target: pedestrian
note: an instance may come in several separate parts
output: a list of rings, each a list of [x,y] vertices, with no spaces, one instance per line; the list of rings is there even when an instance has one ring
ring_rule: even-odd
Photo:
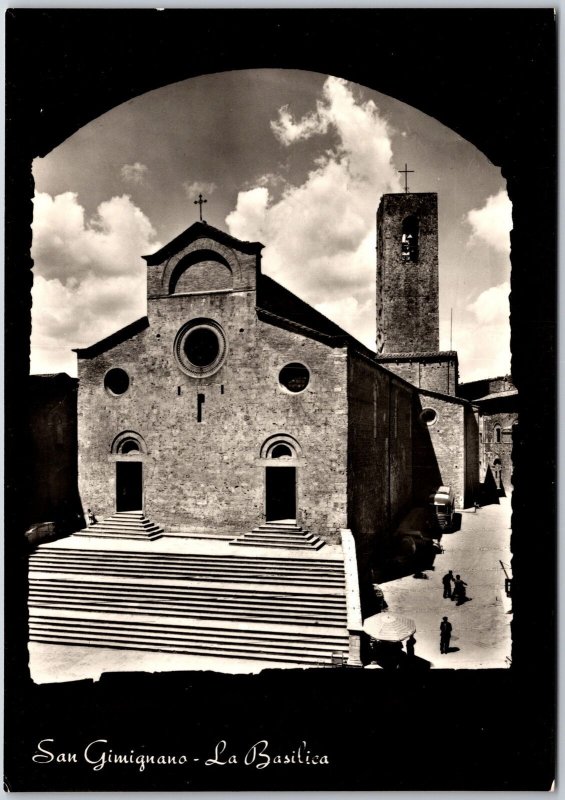
[[[443,586],[443,598],[451,598],[452,594],[452,590],[451,583],[455,580],[451,569],[447,574],[443,576],[442,580]]]
[[[455,583],[452,595],[452,600],[457,600],[456,605],[462,605],[466,600],[466,588],[467,584],[461,579],[460,575],[456,575],[455,579]]]
[[[452,624],[448,621],[448,617],[444,616],[440,625],[440,654],[446,654],[449,652],[449,648],[452,630]]]
[[[94,514],[90,508],[88,508],[87,511],[87,522],[88,526],[96,524],[97,520]]]
[[[406,640],[406,649],[407,657],[414,658],[415,654],[415,648],[416,640],[413,634]]]

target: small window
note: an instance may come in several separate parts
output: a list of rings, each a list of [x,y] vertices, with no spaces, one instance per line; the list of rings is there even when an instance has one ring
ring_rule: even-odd
[[[111,394],[117,396],[124,394],[129,389],[129,376],[122,368],[113,368],[107,372],[104,378],[104,385],[107,391]]]
[[[494,440],[497,444],[501,442],[501,427],[497,425],[494,429]]]
[[[279,374],[279,383],[290,392],[295,393],[299,393],[305,390],[309,383],[310,379],[310,374],[308,370],[303,364],[297,363],[291,363],[282,368]]]
[[[288,457],[292,457],[293,454],[289,446],[285,444],[278,444],[271,450],[271,458],[275,459],[276,458]]]
[[[421,422],[428,426],[433,425],[437,420],[438,415],[436,411],[432,408],[427,407],[423,409],[419,415]]]
[[[414,262],[418,261],[419,253],[419,246],[418,242],[419,230],[419,224],[417,216],[411,215],[403,220],[402,226],[401,249],[401,256],[404,261],[410,261]]]

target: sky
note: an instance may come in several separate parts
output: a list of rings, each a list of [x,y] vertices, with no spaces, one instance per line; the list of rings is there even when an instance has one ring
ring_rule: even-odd
[[[509,296],[511,207],[500,171],[475,147],[431,117],[388,96],[332,76],[296,70],[250,70],[213,74],[176,83],[125,102],[82,128],[45,157],[34,161],[35,192],[32,255],[34,262],[31,373],[77,372],[74,348],[91,344],[146,314],[145,262],[140,257],[156,251],[198,219],[197,194],[205,195],[204,220],[240,239],[264,243],[262,270],[311,304],[374,350],[375,334],[376,212],[382,193],[403,191],[405,163],[416,172],[408,176],[411,192],[438,192],[439,223],[440,349],[457,349],[462,382],[510,372]],[[454,326],[450,342],[450,313]]]

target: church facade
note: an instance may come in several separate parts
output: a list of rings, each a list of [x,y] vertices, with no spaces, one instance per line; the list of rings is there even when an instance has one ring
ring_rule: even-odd
[[[378,241],[391,249],[378,254],[378,333],[385,345],[379,358],[343,330],[261,271],[261,244],[240,241],[204,223],[196,223],[155,254],[147,257],[147,316],[93,346],[77,350],[79,369],[79,487],[84,506],[94,509],[98,517],[141,508],[167,530],[188,534],[215,528],[236,534],[272,520],[291,519],[332,543],[338,542],[340,529],[351,528],[360,549],[369,555],[378,537],[386,537],[401,515],[444,482],[452,486],[459,506],[469,502],[476,487],[478,451],[475,417],[470,403],[455,396],[457,376],[456,354],[438,354],[437,271],[437,200],[435,195],[386,195],[378,216]],[[406,217],[418,252],[404,254]],[[395,351],[412,350],[420,340],[421,357]],[[417,321],[416,309],[425,309],[425,319]],[[425,294],[413,300],[417,286]],[[424,379],[414,380],[415,368]]]
[[[240,242],[207,225],[196,223],[167,247],[148,258],[148,316],[91,347],[77,351],[79,363],[79,485],[83,503],[101,517],[141,508],[166,529],[190,535],[206,529],[240,533],[267,521],[290,519],[335,544],[342,528],[353,528],[366,548],[375,534],[393,523],[411,503],[413,462],[411,429],[418,401],[414,388],[375,363],[373,354],[334,324],[261,272],[261,244]]]

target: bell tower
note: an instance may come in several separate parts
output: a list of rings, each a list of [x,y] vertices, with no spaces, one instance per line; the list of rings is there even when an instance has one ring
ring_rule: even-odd
[[[377,300],[376,304],[377,360],[394,372],[420,388],[456,395],[458,386],[458,366],[457,353],[452,351],[439,352],[438,235],[438,199],[436,193],[410,193],[406,187],[405,193],[383,194],[377,213]]]
[[[439,348],[438,263],[438,209],[436,193],[383,194],[377,214],[377,353],[383,355],[392,353],[437,352]]]

